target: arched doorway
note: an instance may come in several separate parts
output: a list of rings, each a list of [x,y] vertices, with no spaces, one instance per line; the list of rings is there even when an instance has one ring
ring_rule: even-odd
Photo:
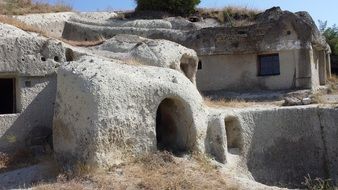
[[[180,100],[168,98],[162,101],[159,106],[157,110],[156,119],[156,130],[157,150],[164,150],[172,152],[176,154],[188,151],[191,147],[193,136],[192,138],[193,133],[191,132],[192,128],[192,117],[188,110]]]
[[[226,132],[227,144],[228,150],[230,153],[239,154],[241,150],[243,145],[242,138],[241,130],[240,125],[238,118],[234,117],[227,117],[229,118],[225,118],[225,128]]]

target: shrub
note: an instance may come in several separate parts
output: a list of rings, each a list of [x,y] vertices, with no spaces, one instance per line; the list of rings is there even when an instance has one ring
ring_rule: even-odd
[[[332,27],[327,27],[327,21],[323,21],[325,22],[319,20],[319,28],[322,33],[325,37],[328,44],[330,45],[332,52],[333,55],[338,55],[338,26],[336,25],[330,26]]]
[[[218,20],[219,22],[228,24],[228,25],[236,27],[239,26],[245,26],[253,24],[255,20],[257,15],[262,12],[260,10],[246,7],[234,6],[228,6],[222,9],[198,9],[198,11],[201,17],[206,18],[213,18]]]
[[[144,10],[159,11],[163,11],[179,15],[188,15],[194,12],[196,7],[200,2],[200,0],[135,0],[137,4],[136,11]]]

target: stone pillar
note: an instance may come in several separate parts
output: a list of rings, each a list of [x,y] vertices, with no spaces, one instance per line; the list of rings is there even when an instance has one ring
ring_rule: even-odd
[[[325,85],[327,80],[326,63],[326,55],[325,51],[320,51],[319,54],[319,79],[320,85]]]
[[[296,68],[296,88],[311,88],[313,87],[312,74],[312,66],[314,61],[313,56],[313,50],[311,49],[301,49],[299,52],[299,59]]]
[[[326,66],[327,78],[331,78],[332,77],[331,72],[331,55],[332,54],[328,53],[326,55]]]

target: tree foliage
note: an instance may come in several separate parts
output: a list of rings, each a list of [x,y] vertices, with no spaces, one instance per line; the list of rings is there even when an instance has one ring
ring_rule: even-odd
[[[327,42],[330,46],[333,54],[336,55],[338,55],[338,26],[336,24],[330,27],[327,27],[327,21],[323,21],[325,22],[319,20],[319,28],[322,33],[325,37]]]
[[[175,14],[182,15],[186,15],[190,14],[194,12],[196,7],[200,2],[200,0],[135,0],[137,4],[137,6],[136,10],[145,10],[160,11],[164,11]]]

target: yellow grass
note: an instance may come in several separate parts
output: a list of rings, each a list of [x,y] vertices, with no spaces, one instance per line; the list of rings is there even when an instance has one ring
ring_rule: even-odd
[[[42,13],[61,12],[65,12],[72,11],[72,7],[68,5],[64,4],[61,0],[54,5],[49,4],[46,0],[45,1],[39,0],[41,1],[23,0],[4,0],[5,3],[0,5],[0,14],[7,15],[19,15],[35,13]]]
[[[48,35],[44,32],[35,27],[32,26],[18,20],[9,16],[1,15],[0,16],[0,23],[8,24],[16,27],[28,32],[33,32],[38,33],[44,36]]]
[[[227,13],[231,16],[240,15],[245,15],[251,18],[255,16],[260,13],[262,12],[258,9],[256,9],[240,6],[228,6],[224,8],[223,11]]]
[[[139,66],[142,64],[140,62],[133,58],[130,58],[123,60],[123,63],[129,65]]]
[[[330,78],[327,80],[330,82],[338,84],[338,76],[334,74],[332,74]]]
[[[244,100],[236,99],[226,100],[228,99],[211,100],[210,98],[206,97],[204,99],[205,106],[206,105],[210,107],[230,107],[241,108],[248,107],[252,106],[256,104],[255,102],[248,102]]]
[[[257,15],[262,12],[260,10],[246,7],[236,6],[228,6],[222,9],[198,9],[199,14],[203,17],[206,18],[214,18],[218,20],[222,23],[231,23],[229,24],[236,27],[239,26],[245,26],[253,24],[255,22],[253,22],[256,16]]]
[[[328,80],[328,92],[329,94],[336,93],[334,94],[338,93],[338,76],[333,74],[332,75]]]
[[[146,154],[136,159],[132,160],[127,163],[114,166],[107,172],[101,172],[93,173],[85,177],[75,178],[68,180],[64,177],[51,184],[40,184],[33,188],[39,190],[70,189],[68,190],[87,189],[145,189],[149,190],[166,189],[237,189],[236,185],[231,185],[227,183],[227,178],[223,175],[214,167],[208,170],[203,169],[205,162],[201,162],[193,157],[189,158],[177,158],[167,152],[159,152],[152,154]]]

